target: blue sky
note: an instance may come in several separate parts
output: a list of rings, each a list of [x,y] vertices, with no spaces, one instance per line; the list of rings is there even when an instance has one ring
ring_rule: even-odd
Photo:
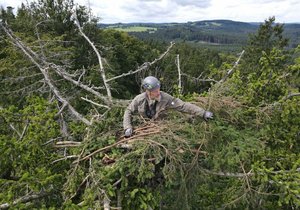
[[[74,0],[74,2],[91,8],[92,12],[95,16],[100,17],[100,22],[105,23],[115,23],[120,22],[124,23],[135,22],[154,22],[158,23],[165,22],[182,22],[221,19],[227,19],[236,21],[251,22],[262,22],[271,16],[276,16],[276,22],[285,23],[300,23],[300,0],[93,0]],[[23,3],[34,1],[32,0],[1,0],[0,5],[4,7],[9,6],[17,7]]]

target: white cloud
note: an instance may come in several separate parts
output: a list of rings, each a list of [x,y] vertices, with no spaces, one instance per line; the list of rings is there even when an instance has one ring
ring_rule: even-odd
[[[174,0],[174,3],[175,1],[178,5],[185,6],[194,6],[202,8],[206,8],[210,6],[210,0]]]
[[[128,22],[182,22],[215,19],[227,19],[248,22],[262,22],[269,17],[274,16],[276,17],[276,21],[285,23],[292,22],[300,22],[300,17],[299,13],[300,9],[300,4],[299,0],[228,0],[143,0],[103,0],[99,1],[85,0],[74,0],[75,3],[86,6],[90,5],[94,14],[99,17],[101,22],[105,23]],[[1,0],[0,6],[1,5],[5,7],[9,5],[16,7],[21,5],[22,0]]]

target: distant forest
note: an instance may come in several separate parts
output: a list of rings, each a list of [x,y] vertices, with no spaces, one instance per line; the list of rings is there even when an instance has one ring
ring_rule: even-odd
[[[167,42],[173,41],[182,42],[189,42],[190,44],[224,51],[234,51],[241,50],[242,46],[245,46],[250,35],[256,32],[259,26],[259,23],[253,23],[239,22],[228,20],[204,20],[206,21],[201,21],[182,23],[131,23],[125,24],[121,23],[115,24],[100,24],[99,28],[113,28],[119,30],[127,31],[128,33],[137,37],[142,40],[148,41]],[[300,42],[300,24],[288,24],[284,24],[284,34],[289,40],[289,48],[295,48]],[[134,30],[142,27],[145,29],[143,30]]]

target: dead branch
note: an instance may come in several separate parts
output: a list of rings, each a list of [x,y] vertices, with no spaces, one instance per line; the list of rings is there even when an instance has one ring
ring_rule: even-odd
[[[72,145],[70,144],[76,145],[80,145],[81,143],[82,142],[68,141],[60,141],[55,144],[57,145],[63,145],[67,144]]]
[[[52,146],[55,148],[65,148],[74,147],[78,147],[81,145],[79,144],[56,144]]]
[[[233,73],[240,61],[240,60],[243,55],[245,51],[244,49],[240,54],[240,55],[236,62],[235,62],[233,67],[227,71],[226,75],[217,83],[221,83],[225,82],[228,77],[232,74],[233,74]]]
[[[105,109],[110,109],[110,107],[105,105],[100,104],[86,98],[81,97],[81,99],[88,102],[97,106],[107,108]]]
[[[64,110],[67,106],[67,104],[62,104],[62,106],[59,110],[59,111],[56,115],[56,116],[60,116]]]
[[[86,183],[90,177],[90,175],[87,175],[80,184],[77,188],[77,190],[75,192],[69,199],[73,199],[78,193],[80,190]]]
[[[24,196],[20,198],[19,198],[12,202],[12,204],[8,203],[0,204],[0,209],[7,209],[11,207],[20,203],[24,203],[39,199],[46,196],[50,194],[50,193],[42,191],[43,192],[41,192],[37,194],[33,194]]]
[[[81,88],[89,92],[103,100],[106,104],[110,104],[109,100],[103,95],[96,91],[91,87],[82,83],[78,80],[77,81],[75,80],[71,77],[68,74],[64,69],[57,65],[52,63],[48,63],[48,66],[51,66],[55,71],[55,72],[68,81]]]
[[[9,125],[12,130],[16,132],[19,137],[21,138],[21,135],[19,131],[10,123]]]
[[[255,174],[250,171],[246,173],[239,173],[223,172],[214,172],[206,169],[202,169],[205,173],[213,175],[228,177],[244,178],[246,176],[252,176]]]
[[[296,96],[300,96],[300,93],[291,93],[285,97],[284,96],[284,100],[286,100]]]
[[[166,55],[168,54],[168,53],[175,43],[173,42],[171,42],[170,45],[164,53],[159,56],[160,57],[156,59],[151,62],[146,62],[143,64],[137,69],[133,71],[128,71],[130,72],[124,73],[122,74],[106,80],[108,82],[109,82],[116,79],[130,75],[135,74],[141,71],[145,70],[151,66],[153,65],[160,60]]]
[[[71,156],[67,156],[56,160],[51,162],[51,164],[53,164],[60,161],[69,159],[78,158],[78,155],[69,155]]]
[[[110,210],[110,201],[107,195],[105,193],[104,195],[103,204],[104,210]]]
[[[250,181],[247,174],[250,173],[251,171],[251,170],[247,173],[246,172],[244,168],[244,166],[242,162],[240,160],[240,164],[243,171],[245,175],[244,178],[247,184],[249,192],[250,190],[251,192],[251,188]]]
[[[182,94],[182,88],[181,75],[180,62],[179,58],[179,54],[177,54],[175,63],[177,67],[178,71],[178,84],[179,94]]]
[[[29,125],[29,121],[26,121],[26,125],[24,126],[23,131],[21,135],[19,140],[21,141],[25,135],[26,132]]]
[[[215,82],[215,83],[219,82],[213,79],[207,78],[206,80],[205,78],[203,79],[199,78],[203,75],[201,74],[199,77],[195,78],[197,77],[193,77],[187,74],[183,73],[181,73],[182,76],[186,76],[186,77],[196,83],[197,82]]]
[[[111,148],[123,143],[131,140],[131,142],[134,138],[134,141],[143,140],[145,139],[138,139],[138,137],[145,136],[158,133],[161,131],[155,131],[157,132],[153,132],[144,134],[136,135],[132,137],[128,138],[125,138],[117,142],[107,146],[99,149],[84,157],[80,159],[73,162],[73,163],[77,163],[81,161],[85,160],[100,152],[104,151]]]
[[[57,143],[53,146],[56,148],[60,148],[73,147],[77,147],[81,145],[81,142],[67,141],[58,141],[60,142],[55,142]]]
[[[97,56],[100,68],[99,70],[102,78],[103,80],[104,85],[106,89],[108,98],[111,103],[112,101],[112,97],[110,87],[108,83],[107,82],[105,73],[104,68],[102,62],[102,58],[99,52],[93,42],[86,36],[81,27],[78,19],[77,16],[76,12],[74,10],[73,15],[73,16],[75,24],[79,30],[80,34],[83,36],[93,49]]]
[[[47,84],[58,100],[64,104],[67,104],[67,106],[72,114],[78,119],[88,125],[91,125],[91,123],[79,113],[75,110],[73,106],[62,96],[60,92],[52,82],[48,72],[49,67],[45,67],[41,65],[38,61],[40,59],[38,55],[27,46],[20,41],[19,39],[14,36],[13,32],[2,24],[1,25],[2,27],[15,46],[22,50],[25,55],[31,60],[31,62],[35,64],[44,76],[44,80]]]

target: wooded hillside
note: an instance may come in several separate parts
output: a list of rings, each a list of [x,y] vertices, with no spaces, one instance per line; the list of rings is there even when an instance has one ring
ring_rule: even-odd
[[[22,4],[15,14],[11,8],[1,8],[0,39],[0,86],[1,90],[0,115],[0,209],[188,209],[300,209],[300,46],[289,48],[283,25],[275,23],[275,17],[265,20],[251,36],[241,51],[233,54],[200,48],[184,43],[170,43],[144,42],[123,32],[98,28],[98,18],[90,16],[87,8],[75,5],[72,0],[39,0],[28,5]],[[163,119],[156,121],[133,116],[134,135],[128,139],[123,136],[122,120],[125,108],[133,97],[142,91],[140,86],[142,79],[149,75],[157,76],[162,84],[162,90],[213,112],[215,118],[206,123],[202,118],[172,111]]]
[[[224,52],[234,52],[241,51],[242,47],[245,46],[250,35],[254,33],[258,30],[260,23],[254,23],[240,22],[228,20],[205,20],[203,21],[199,21],[183,23],[129,23],[103,24],[99,24],[100,28],[114,29],[122,31],[126,31],[131,35],[135,36],[143,41],[167,42],[176,40],[178,42],[186,42],[193,46],[208,48]],[[284,27],[283,35],[289,39],[289,48],[296,48],[300,41],[300,24],[285,23],[283,27]]]

